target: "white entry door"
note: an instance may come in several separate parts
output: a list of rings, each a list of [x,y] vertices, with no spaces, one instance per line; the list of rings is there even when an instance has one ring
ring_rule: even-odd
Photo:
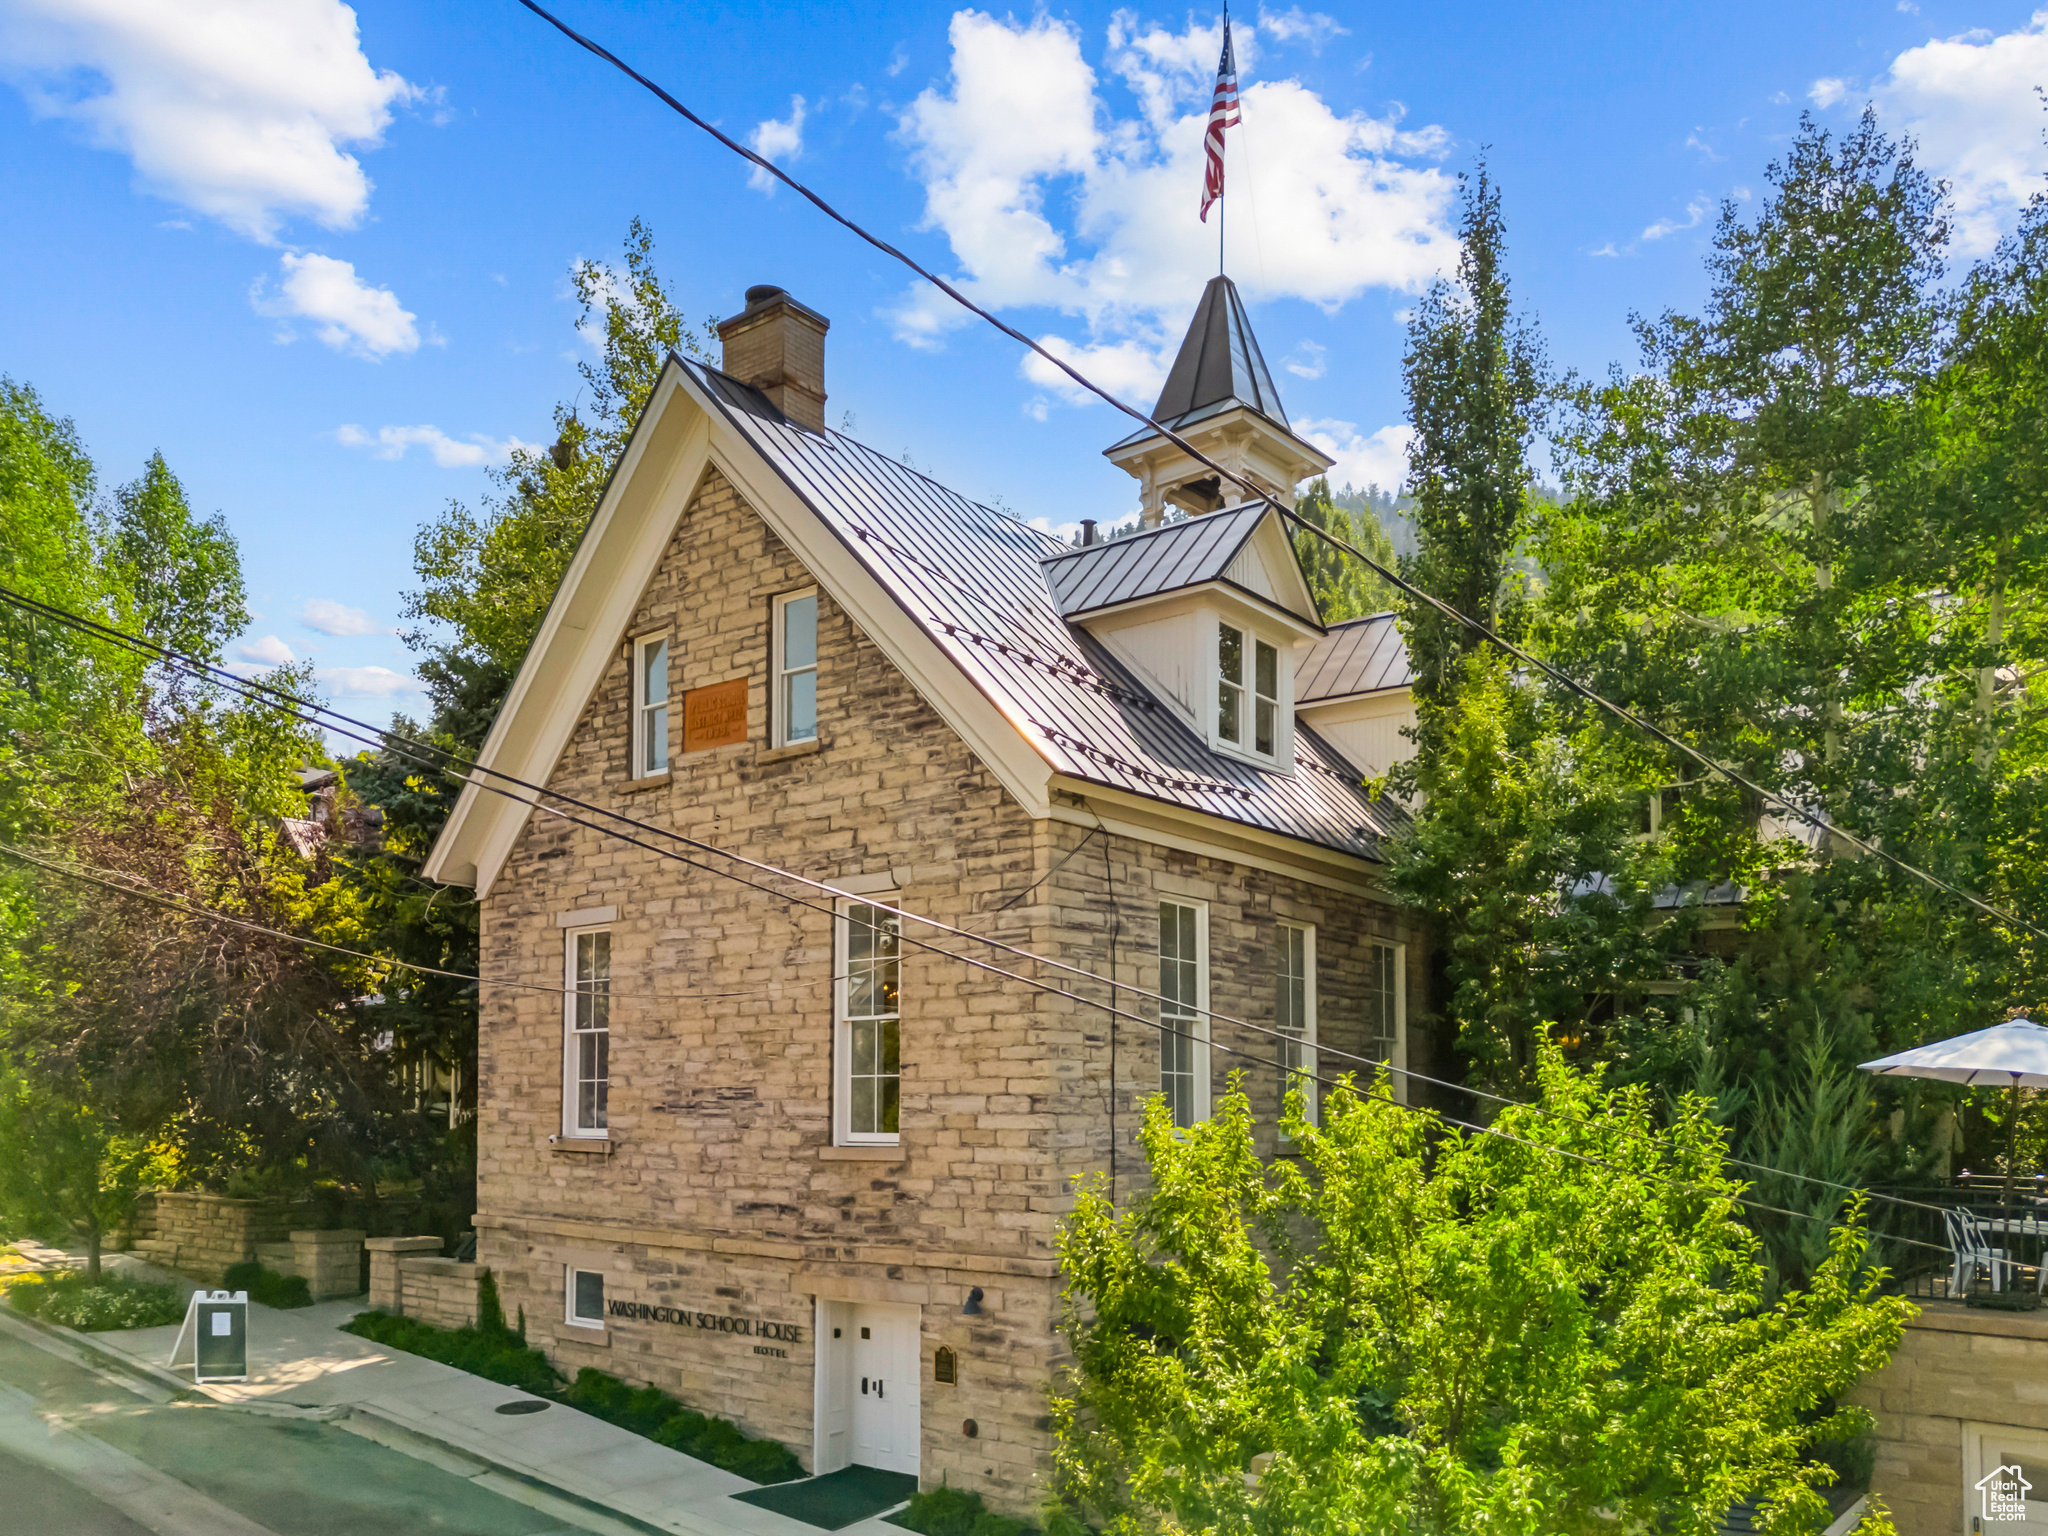
[[[2048,1435],[2040,1431],[1982,1424],[1964,1424],[1965,1457],[1965,1531],[1973,1534],[2009,1531],[2018,1536],[2048,1529]]]
[[[920,1314],[916,1307],[855,1305],[850,1310],[848,1372],[852,1413],[851,1459],[855,1464],[914,1475],[919,1473],[920,1427]]]

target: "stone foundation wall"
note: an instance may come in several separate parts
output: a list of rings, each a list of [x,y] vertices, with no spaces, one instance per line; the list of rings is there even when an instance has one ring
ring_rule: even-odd
[[[402,1314],[444,1328],[459,1328],[476,1323],[478,1311],[479,1264],[447,1258],[414,1256],[401,1258],[397,1266]]]
[[[1871,1492],[1889,1507],[1900,1536],[1956,1536],[1971,1529],[1966,1502],[1969,1484],[1966,1442],[1981,1426],[2008,1426],[2048,1433],[2048,1313],[2014,1313],[1969,1309],[1957,1302],[1924,1302],[1888,1366],[1866,1378],[1845,1400],[1873,1411],[1878,1445]]]

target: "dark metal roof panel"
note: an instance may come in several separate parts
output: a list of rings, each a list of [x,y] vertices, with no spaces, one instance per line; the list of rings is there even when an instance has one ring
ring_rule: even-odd
[[[759,393],[699,364],[683,362],[692,379],[969,679],[1021,729],[1057,772],[1370,859],[1383,858],[1383,844],[1407,819],[1400,807],[1366,797],[1357,770],[1311,729],[1297,725],[1295,773],[1278,775],[1216,753],[1094,638],[1064,618],[1047,587],[1047,563],[1068,550],[1063,543],[970,500],[842,435],[813,433],[789,423]],[[1199,558],[1214,562],[1216,549],[1237,546],[1219,527],[1195,531],[1216,544]]]
[[[1250,406],[1285,427],[1289,425],[1273,380],[1251,328],[1244,302],[1230,279],[1221,275],[1208,282],[1152,416],[1154,420],[1171,425],[1196,413],[1229,401]]]
[[[1327,636],[1316,644],[1296,669],[1296,703],[1303,704],[1411,685],[1413,676],[1405,642],[1391,612],[1332,625]]]
[[[1044,561],[1045,573],[1062,614],[1069,617],[1219,579],[1268,511],[1254,503],[1234,510],[1209,514],[1075,550],[1064,548]]]

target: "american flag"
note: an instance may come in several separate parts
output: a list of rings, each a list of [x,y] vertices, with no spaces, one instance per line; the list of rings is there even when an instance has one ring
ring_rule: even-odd
[[[1200,216],[1204,223],[1212,205],[1224,195],[1224,135],[1227,128],[1240,123],[1237,77],[1234,60],[1228,16],[1224,21],[1222,49],[1205,137],[1206,169]]]

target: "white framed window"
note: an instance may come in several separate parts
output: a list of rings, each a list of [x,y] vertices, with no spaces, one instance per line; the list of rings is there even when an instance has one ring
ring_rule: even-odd
[[[2048,1524],[2048,1434],[2040,1430],[1965,1421],[1962,1425],[1964,1521],[1962,1529],[1975,1533],[2009,1529],[2018,1534]]]
[[[1207,909],[1203,904],[1162,899],[1160,906],[1159,962],[1161,1093],[1166,1098],[1175,1126],[1188,1127],[1209,1116],[1209,1096]]]
[[[772,745],[778,747],[817,740],[817,638],[818,598],[816,590],[779,595],[772,603],[772,660],[773,682]]]
[[[1407,1079],[1399,1073],[1406,1067],[1406,1020],[1407,1006],[1406,945],[1374,942],[1370,947],[1374,964],[1368,1006],[1369,1054],[1395,1070],[1391,1087],[1397,1102],[1407,1103]]]
[[[1281,1109],[1289,1093],[1299,1091],[1304,1097],[1304,1115],[1310,1124],[1317,1124],[1317,1018],[1315,929],[1309,925],[1281,921],[1276,928],[1276,989],[1275,1008],[1276,1028],[1284,1038],[1279,1044]]]
[[[645,777],[666,771],[669,764],[669,637],[664,634],[638,638],[633,644],[633,715],[632,744],[633,778]]]
[[[899,1140],[900,1101],[901,979],[900,918],[872,902],[842,901],[835,923],[835,1140],[839,1145],[893,1144]]]
[[[608,1133],[609,1002],[611,975],[611,934],[609,928],[576,929],[565,933],[565,979],[564,1134],[574,1137],[605,1137]]]
[[[1219,741],[1260,758],[1276,758],[1283,734],[1280,706],[1280,656],[1277,646],[1228,622],[1219,620],[1217,649],[1218,689],[1216,734]]]
[[[604,1278],[602,1272],[565,1265],[565,1319],[571,1326],[603,1329],[605,1313]]]

